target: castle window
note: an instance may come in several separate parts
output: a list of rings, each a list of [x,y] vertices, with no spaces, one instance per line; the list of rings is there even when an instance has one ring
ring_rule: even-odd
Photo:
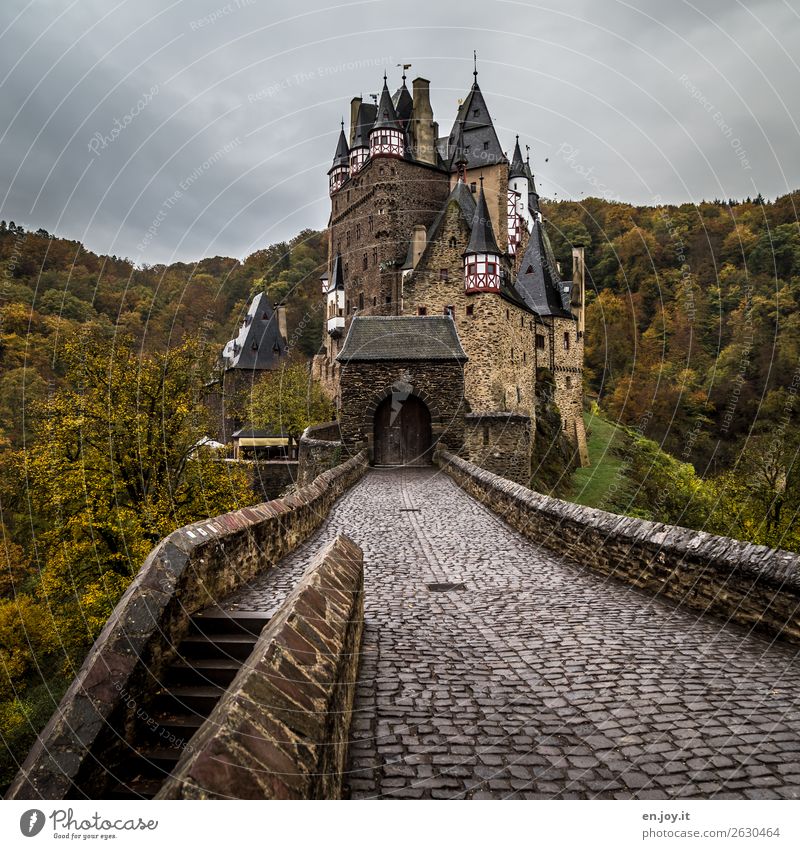
[[[532,265],[529,265],[525,273],[528,274],[533,274],[533,269]]]
[[[455,309],[453,305],[449,305],[444,307],[444,315],[448,316],[455,319]]]
[[[356,239],[360,239],[361,233],[361,229],[360,224],[357,223],[355,233]]]
[[[257,341],[255,340],[254,339],[251,345],[251,348],[253,351],[257,351],[259,346]]]
[[[470,190],[474,195],[477,191],[477,183],[475,182],[471,182],[470,185]]]
[[[456,248],[457,245],[457,241],[455,237],[451,237],[449,240],[449,247],[452,248]]]
[[[475,117],[479,116],[480,112],[481,111],[477,108],[473,110],[473,114]]]
[[[488,150],[489,148],[489,142],[487,141],[486,140],[483,144],[483,148],[484,150]]]
[[[359,302],[359,311],[363,311],[364,307],[364,295],[362,291],[359,295],[358,304]]]
[[[387,295],[385,301],[387,305],[391,304],[392,303],[392,299],[391,295]]]
[[[442,281],[446,281],[449,279],[448,270],[447,268],[440,268],[439,273],[439,280]]]
[[[373,299],[373,307],[377,306],[377,296],[374,296]]]
[[[350,230],[346,230],[346,246],[349,247],[351,242],[351,234]]]
[[[468,275],[472,276],[476,274],[476,263],[472,262],[473,263],[468,263]]]
[[[369,215],[368,220],[368,229],[371,234],[373,231],[374,220],[374,216],[373,215]]]
[[[526,364],[527,362],[527,353],[525,352],[523,352],[523,364]]]
[[[569,350],[570,346],[569,332],[564,332],[563,337],[563,346],[564,350]]]
[[[521,316],[520,323],[521,328],[525,329],[524,328],[524,316]]]
[[[427,308],[423,306],[419,306],[421,307],[418,307],[418,316],[426,316],[427,314]]]
[[[341,253],[341,240],[339,239],[336,244],[337,246],[337,253]]]
[[[381,215],[385,215],[385,208],[381,207],[380,209],[379,207],[378,214]]]
[[[338,316],[341,317],[343,316],[344,312],[343,308],[339,307],[341,308],[338,308]]]
[[[488,263],[487,264],[487,275],[495,275],[496,273],[496,264],[491,262],[490,262]]]
[[[510,357],[512,364],[514,361],[514,350],[515,349],[511,348],[510,353]]]
[[[346,199],[349,203],[349,196],[350,194],[349,189],[346,193]]]
[[[567,390],[571,390],[572,386],[572,380],[571,376],[567,375],[565,379],[565,383],[566,387]]]
[[[350,315],[351,311],[351,303],[349,299],[347,301],[347,314]]]
[[[334,203],[334,211],[338,211],[338,200],[335,200]]]
[[[577,340],[580,341],[583,337],[583,331],[577,331],[576,336]]]
[[[470,317],[474,316],[474,305],[467,305],[466,310],[466,315]]]
[[[377,265],[378,261],[378,252],[377,248],[373,248],[373,264]]]
[[[536,348],[542,350],[545,348],[545,335],[537,333],[536,336]]]
[[[516,387],[517,400],[517,404],[521,402],[521,391],[519,387]]]
[[[490,429],[488,425],[483,425],[483,445],[485,446],[489,444],[490,440]]]
[[[506,310],[506,319],[509,320],[510,318],[510,312],[507,308]],[[488,264],[492,267],[492,270],[494,268],[494,264],[490,264],[492,263]]]
[[[365,252],[363,255],[363,269],[367,270],[368,266],[368,254]]]

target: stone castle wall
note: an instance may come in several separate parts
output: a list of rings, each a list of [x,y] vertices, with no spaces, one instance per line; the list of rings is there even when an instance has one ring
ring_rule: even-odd
[[[464,455],[475,465],[508,479],[526,486],[530,483],[531,471],[532,431],[533,424],[530,417],[508,413],[471,413],[466,415],[465,448]]]

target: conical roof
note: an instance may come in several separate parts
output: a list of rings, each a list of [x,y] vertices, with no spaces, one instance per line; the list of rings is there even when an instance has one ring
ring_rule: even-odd
[[[378,107],[376,120],[372,128],[372,131],[379,129],[400,129],[397,114],[387,84],[385,76],[384,83]]]
[[[540,213],[539,200],[539,196],[537,191],[533,174],[528,160],[526,160],[523,173],[528,180],[528,206],[530,211],[536,213]]]
[[[344,290],[343,265],[341,254],[337,252],[334,260],[328,291]]]
[[[459,132],[463,133],[463,149],[466,156],[468,168],[481,167],[507,161],[500,144],[490,115],[476,78],[468,95],[460,107],[450,135],[450,144],[455,145]]]
[[[340,133],[333,161],[332,169],[341,166],[348,166],[349,160],[349,148],[344,130],[344,123],[342,122]]]
[[[525,165],[522,158],[519,142],[519,137],[517,134],[513,157],[509,173],[509,178],[520,177],[525,177]]]
[[[569,317],[570,313],[564,306],[561,289],[562,285],[555,261],[547,247],[547,238],[542,222],[535,218],[528,245],[522,259],[516,281],[516,289],[530,309],[543,316]]]
[[[465,253],[486,253],[497,254],[501,253],[496,241],[484,193],[482,185],[472,222],[471,236]]]
[[[408,130],[408,124],[411,118],[413,107],[413,98],[406,85],[404,76],[402,87],[393,95],[393,102],[397,116],[404,129]]]

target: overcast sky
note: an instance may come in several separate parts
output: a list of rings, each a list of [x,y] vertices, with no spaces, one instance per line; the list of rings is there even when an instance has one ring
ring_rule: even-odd
[[[504,148],[511,154],[516,132],[527,145],[542,196],[579,199],[592,194],[637,203],[697,201],[715,197],[775,196],[800,187],[800,57],[800,0],[631,0],[549,0],[543,4],[519,0],[364,0],[333,6],[308,0],[1,0],[0,11],[0,217],[83,241],[89,248],[151,264],[220,254],[240,257],[308,227],[324,228],[328,216],[327,175],[341,119],[353,95],[379,92],[385,66],[393,88],[400,82],[398,63],[412,63],[409,75],[429,78],[435,117],[444,135],[472,81],[472,50],[478,50],[479,80]]]

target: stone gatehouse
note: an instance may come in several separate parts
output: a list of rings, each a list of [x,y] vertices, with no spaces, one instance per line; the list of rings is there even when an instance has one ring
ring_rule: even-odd
[[[339,418],[342,442],[350,454],[366,446],[375,465],[424,465],[430,462],[434,448],[438,445],[459,453],[463,450],[465,438],[464,367],[467,360],[451,316],[407,317],[355,316],[338,357],[341,392]]]

